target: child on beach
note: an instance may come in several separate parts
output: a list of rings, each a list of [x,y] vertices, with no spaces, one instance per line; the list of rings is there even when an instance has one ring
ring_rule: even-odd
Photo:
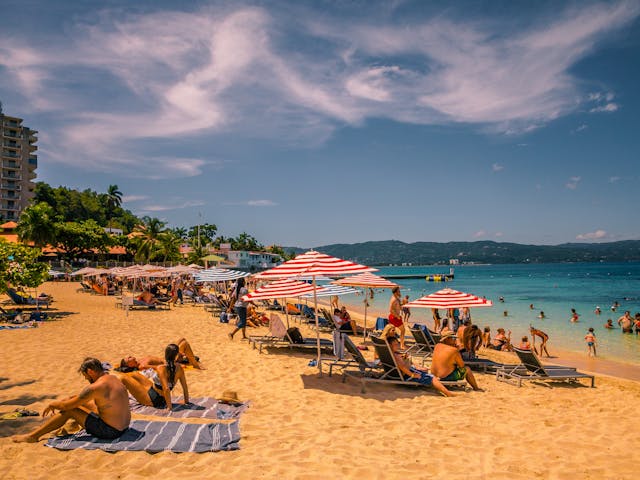
[[[523,336],[521,340],[521,342],[518,347],[521,350],[531,350],[531,346],[530,344],[527,336]]]
[[[596,356],[596,338],[593,327],[590,327],[586,336],[585,337],[585,341],[587,342],[588,350],[588,356]]]

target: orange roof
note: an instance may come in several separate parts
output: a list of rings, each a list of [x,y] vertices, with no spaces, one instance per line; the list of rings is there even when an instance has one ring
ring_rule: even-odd
[[[11,230],[16,228],[18,225],[17,223],[12,221],[9,221],[5,223],[1,225],[0,224],[0,228],[7,230]]]

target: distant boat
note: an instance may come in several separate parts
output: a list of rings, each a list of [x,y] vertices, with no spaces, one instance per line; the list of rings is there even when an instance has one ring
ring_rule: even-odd
[[[427,275],[424,279],[428,282],[443,282],[450,281],[454,279],[454,276],[453,271],[452,273],[446,274],[435,274]]]

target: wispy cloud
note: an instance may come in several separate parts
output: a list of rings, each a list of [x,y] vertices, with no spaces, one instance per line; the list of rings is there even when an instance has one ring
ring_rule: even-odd
[[[184,201],[178,202],[166,204],[149,204],[138,207],[136,211],[140,213],[146,213],[167,211],[176,210],[206,205],[204,201]]]
[[[144,200],[147,200],[149,197],[145,195],[125,195],[121,198],[123,203],[128,202],[136,202]]]
[[[50,37],[47,46],[29,44],[30,37],[16,38],[0,35],[0,66],[8,72],[4,79],[29,98],[32,109],[52,113],[58,122],[51,126],[52,160],[98,171],[143,165],[131,173],[148,179],[200,175],[206,162],[200,158],[157,157],[151,147],[158,138],[171,143],[174,152],[194,137],[241,133],[312,144],[326,140],[336,128],[346,124],[357,126],[372,117],[419,124],[471,124],[500,134],[517,134],[534,130],[552,120],[582,108],[595,112],[613,112],[619,107],[610,91],[584,93],[582,80],[576,78],[571,68],[594,50],[605,36],[635,20],[640,11],[638,2],[624,1],[567,8],[550,18],[544,15],[534,16],[516,27],[489,18],[469,20],[448,14],[401,24],[362,18],[358,20],[317,15],[313,7],[298,6],[294,12],[249,6],[211,6],[189,13],[173,11],[137,14],[106,10],[68,26],[63,37]],[[298,47],[321,44],[323,49]]]
[[[612,183],[616,183],[621,180],[621,177],[617,176],[610,176],[608,182],[614,184]]]
[[[271,200],[262,199],[260,200],[252,200],[237,202],[225,202],[224,205],[233,206],[238,206],[261,207],[271,207],[276,206],[279,204]]]
[[[493,163],[492,168],[492,169],[494,172],[498,172],[504,169],[505,168],[501,165],[497,163]]]
[[[582,124],[578,126],[578,127],[573,130],[572,129],[572,133],[578,133],[583,131],[589,128],[587,124]]]
[[[473,238],[479,238],[486,237],[487,234],[485,230],[479,230],[473,234]]]
[[[581,176],[572,176],[574,177],[570,177],[569,181],[566,184],[566,188],[573,190],[577,189],[578,185],[581,180]]]
[[[578,240],[601,240],[606,239],[610,236],[608,234],[605,230],[599,229],[594,232],[591,232],[577,235],[576,238]]]

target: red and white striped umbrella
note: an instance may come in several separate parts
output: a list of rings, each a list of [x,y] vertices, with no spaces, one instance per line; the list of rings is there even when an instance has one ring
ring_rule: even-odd
[[[344,286],[356,286],[368,288],[393,288],[399,286],[399,285],[384,278],[369,272],[365,272],[363,273],[337,280],[332,283]],[[366,334],[367,318],[367,311],[368,303],[366,297],[364,300],[364,329],[363,338]]]
[[[441,308],[445,309],[452,308],[475,307],[489,307],[493,305],[491,301],[474,295],[454,290],[449,288],[446,288],[425,296],[404,305],[405,307],[414,308]]]
[[[256,278],[279,278],[303,276],[310,276],[314,277],[319,275],[334,276],[339,276],[370,271],[376,271],[376,269],[327,255],[316,251],[310,250],[278,266],[255,275]]]
[[[371,288],[393,288],[399,285],[384,278],[369,272],[365,272],[360,274],[340,279],[333,282],[334,284],[346,286],[357,286]]]
[[[293,279],[283,279],[266,284],[242,297],[243,301],[248,301],[272,299],[298,297],[309,293],[313,294],[314,288],[312,284]],[[317,292],[321,292],[324,288],[319,286],[317,288]]]
[[[305,276],[309,276],[313,278],[313,287],[315,293],[320,288],[316,286],[316,277],[325,275],[328,276],[341,276],[371,271],[376,271],[376,269],[331,256],[312,250],[310,250],[278,266],[255,275],[256,278],[281,278]],[[317,349],[317,365],[321,375],[322,372],[321,365],[321,354],[318,317],[316,313],[315,317],[316,325]],[[314,302],[315,312],[318,312],[317,303],[317,295],[314,294]]]

